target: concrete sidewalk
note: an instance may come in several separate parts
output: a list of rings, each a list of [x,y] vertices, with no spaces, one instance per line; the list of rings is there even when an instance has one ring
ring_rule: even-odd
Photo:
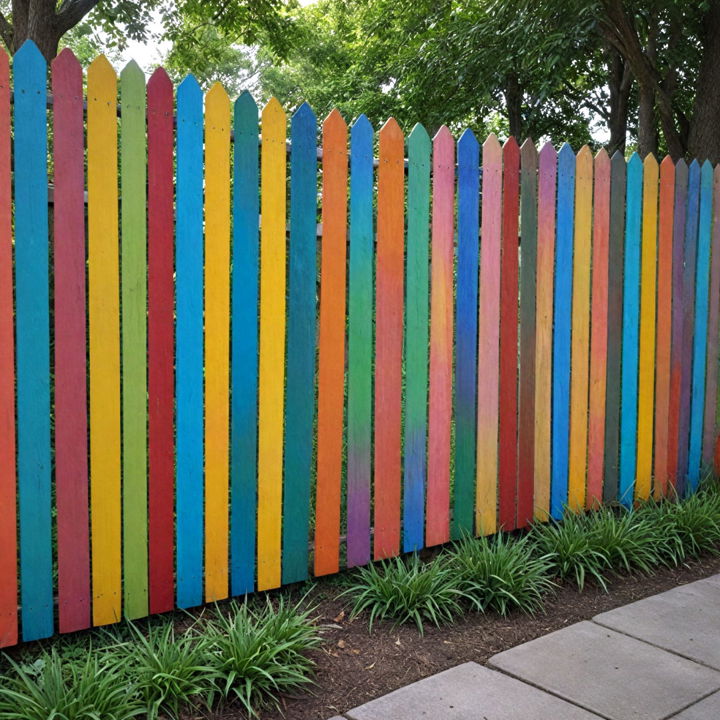
[[[486,667],[469,662],[412,684],[345,713],[331,720],[508,720],[669,720],[720,720],[720,574],[596,616],[592,622],[581,622],[493,656]]]

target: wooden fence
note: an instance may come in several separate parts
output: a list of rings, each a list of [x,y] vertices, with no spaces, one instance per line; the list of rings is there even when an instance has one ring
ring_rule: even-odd
[[[85,95],[81,67],[67,49],[53,61],[49,98],[46,64],[30,42],[15,55],[11,90],[8,56],[0,55],[0,645],[28,640],[280,586],[317,575],[445,542],[466,532],[494,533],[604,502],[624,502],[695,489],[703,465],[712,462],[717,431],[718,318],[720,275],[720,169],[683,162],[579,151],[488,138],[481,148],[469,129],[456,141],[445,126],[431,139],[420,124],[406,137],[392,118],[378,131],[378,162],[374,163],[374,130],[363,115],[349,128],[336,110],[322,123],[320,153],[316,117],[304,104],[289,119],[274,98],[260,111],[246,92],[232,105],[220,84],[204,95],[192,76],[174,88],[162,68],[146,80],[133,62],[117,77],[104,56],[90,64]],[[49,229],[48,180],[53,186],[53,228]],[[322,233],[316,240],[319,205]]]

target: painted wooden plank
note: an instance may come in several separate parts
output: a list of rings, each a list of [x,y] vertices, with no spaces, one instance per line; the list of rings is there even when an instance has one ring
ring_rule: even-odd
[[[54,194],[53,230],[54,236],[55,408],[55,483],[56,495],[59,628],[61,632],[70,632],[90,627],[90,571],[88,505],[86,318],[86,291],[84,135],[82,69],[73,52],[66,48],[52,61]]]
[[[256,550],[258,366],[259,228],[259,191],[258,107],[250,94],[245,90],[234,103],[232,298],[231,431],[231,534],[230,541],[231,595],[251,593],[255,586]]]
[[[15,645],[18,640],[18,589],[16,483],[15,370],[15,344],[14,331],[13,288],[11,126],[9,59],[5,51],[0,51],[0,506],[4,508],[0,518],[0,577],[4,578],[0,586],[0,647]],[[63,592],[68,586],[69,577],[65,569]],[[61,624],[67,616],[66,611],[61,618]],[[83,562],[79,557],[78,566]],[[87,471],[84,478],[87,484]]]
[[[603,493],[603,502],[608,503],[614,502],[618,496],[619,474],[620,412],[620,390],[623,302],[623,285],[626,184],[626,165],[624,157],[620,151],[616,151],[611,159],[609,234],[608,262],[609,270],[608,282],[606,394]]]
[[[688,170],[687,163],[682,159],[677,162],[675,169],[675,198],[673,224],[672,287],[672,326],[671,349],[669,417],[668,428],[668,465],[667,470],[668,482],[674,493],[677,487],[681,384],[683,360],[683,324],[684,316],[683,309],[684,295],[683,291],[684,277],[684,248],[685,228],[687,212]]]
[[[460,137],[457,148],[458,179],[457,196],[457,245],[456,336],[455,399],[455,440],[453,506],[451,533],[454,540],[465,534],[472,534],[474,526],[475,482],[475,458],[477,398],[477,344],[478,298],[480,174],[479,169],[479,143],[471,130],[466,129]]]
[[[201,604],[203,595],[203,539],[204,517],[200,509],[204,507],[203,450],[203,264],[204,260],[202,199],[203,195],[203,177],[202,93],[196,79],[190,75],[181,82],[177,91],[176,274],[176,475],[176,572],[177,606],[185,608]]]
[[[634,153],[627,164],[627,179],[623,302],[621,373],[621,389],[619,502],[629,507],[633,504],[637,453],[638,399],[639,308],[640,288],[642,201],[642,162],[638,154]]]
[[[587,509],[595,508],[602,503],[603,485],[605,422],[606,379],[608,332],[608,281],[609,277],[608,254],[610,210],[610,158],[605,150],[601,149],[594,158],[593,216],[591,305],[591,316],[588,441],[588,459],[586,497]]]
[[[283,428],[285,356],[286,230],[286,117],[277,99],[271,98],[262,112],[261,195],[261,212],[264,220],[261,224],[260,277],[260,331],[258,445],[258,516],[257,523],[258,589],[263,590],[279,586],[281,579],[282,482],[283,478]]]
[[[307,103],[303,103],[293,115],[291,122],[290,222],[288,320],[288,357],[285,420],[286,427],[283,542],[282,553],[282,580],[284,584],[305,580],[308,575],[308,553],[313,443],[313,425],[315,410],[316,301],[317,256],[316,228],[317,206],[317,123],[315,115]]]
[[[697,241],[696,284],[695,301],[695,323],[693,343],[693,355],[690,416],[690,435],[688,461],[688,491],[695,491],[699,484],[701,476],[706,364],[709,304],[710,262],[712,220],[713,169],[710,163],[707,159],[703,164],[701,170],[698,232]]]
[[[569,144],[564,143],[558,154],[557,227],[556,238],[554,304],[553,364],[552,373],[552,453],[550,511],[553,518],[560,519],[568,502],[570,391],[571,333],[573,279],[572,272],[575,169],[575,156]]]
[[[715,445],[718,434],[717,412],[718,402],[718,381],[719,359],[718,338],[720,331],[720,211],[720,166],[716,166],[713,175],[713,206],[715,210],[712,225],[709,305],[706,364],[707,368],[702,449],[702,464],[709,467],[713,464]]]
[[[122,382],[123,560],[123,614],[132,620],[148,615],[147,440],[147,360],[146,207],[146,137],[145,78],[138,65],[132,60],[121,72],[120,83],[122,131],[121,138],[121,294],[122,320],[121,324]]]
[[[586,490],[586,476],[588,445],[590,306],[591,259],[592,255],[592,214],[593,158],[589,147],[585,144],[577,154],[576,166],[574,241],[572,311],[570,420],[568,507],[577,513],[585,508]]]
[[[673,236],[673,226],[675,183],[675,166],[670,156],[666,156],[660,164],[660,175],[657,252],[657,317],[665,320],[657,324],[655,364],[655,406],[653,470],[654,480],[653,494],[656,499],[664,496],[667,488],[668,448],[668,433],[670,413],[670,373],[672,318]]]
[[[174,391],[174,282],[173,211],[174,194],[173,167],[173,86],[166,72],[158,67],[149,79],[147,89],[148,116],[147,120],[148,166],[148,314],[147,321],[148,343],[148,503],[149,609],[151,613],[165,612],[174,608]]]
[[[453,351],[453,309],[455,143],[447,126],[442,126],[433,138],[433,162],[432,241],[429,391],[428,466],[426,512],[426,545],[433,546],[447,542],[450,537],[449,518]]]
[[[538,191],[538,217],[536,323],[535,402],[534,467],[534,519],[541,521],[548,520],[550,509],[551,452],[553,306],[556,204],[557,154],[551,143],[545,143],[539,154]]]
[[[229,435],[230,271],[230,100],[222,84],[215,82],[205,97],[205,256],[204,296],[205,312],[205,517],[205,602],[213,602],[228,597],[229,555]]]
[[[322,173],[323,181],[319,335],[317,474],[314,573],[320,575],[337,572],[339,567],[340,508],[343,442],[344,383],[345,357],[347,172],[347,125],[338,110],[334,109],[323,122],[323,154]]]
[[[373,317],[372,313],[374,241],[373,230],[373,129],[365,115],[360,115],[351,127],[350,174],[350,200],[348,326],[347,493],[347,535],[346,554],[348,567],[367,564],[370,560],[370,519],[372,456],[372,361]]]
[[[423,548],[425,540],[425,501],[428,410],[429,284],[429,235],[430,161],[431,143],[427,133],[422,125],[416,125],[408,137],[408,197],[406,333],[406,398],[404,436],[403,550],[409,553]]]
[[[537,263],[537,180],[538,156],[536,148],[531,139],[527,139],[520,148],[521,160],[520,183],[520,215],[521,221],[519,293],[519,345],[518,476],[517,527],[527,527],[533,519],[534,445],[535,425],[535,380]]]
[[[119,280],[117,127],[116,108],[117,80],[113,68],[104,56],[99,56],[88,68],[87,142],[88,146],[88,266],[90,414],[90,454],[93,621],[97,626],[121,620],[121,476]]]
[[[693,342],[695,317],[696,267],[698,248],[699,202],[700,190],[700,165],[695,159],[689,166],[688,181],[687,212],[685,225],[683,287],[683,325],[682,348],[682,366],[680,386],[680,408],[678,436],[677,492],[682,497],[689,488],[688,479],[688,467],[693,355]]]
[[[641,254],[639,359],[637,442],[637,460],[635,494],[638,499],[645,500],[650,497],[652,482],[654,400],[656,341],[656,287],[657,253],[658,177],[659,170],[657,160],[651,153],[643,161],[642,237]]]
[[[513,530],[516,526],[517,478],[517,435],[518,413],[517,383],[518,373],[518,296],[519,290],[518,267],[519,254],[518,248],[519,184],[520,154],[515,137],[509,137],[503,148],[503,178],[500,319],[500,364],[499,391],[502,401],[499,408],[498,453],[498,514],[500,526],[505,530]]]
[[[401,386],[403,329],[404,217],[404,140],[402,132],[394,118],[390,118],[379,131],[379,157],[377,201],[376,280],[375,416],[374,435],[375,486],[374,503],[374,556],[376,560],[397,555],[400,547],[401,449]]]
[[[502,149],[495,135],[491,134],[483,144],[482,159],[483,186],[482,195],[479,296],[478,351],[478,378],[482,378],[483,391],[481,396],[478,387],[476,466],[476,533],[486,535],[496,533],[497,526],[498,427],[499,421],[499,342],[502,202]]]

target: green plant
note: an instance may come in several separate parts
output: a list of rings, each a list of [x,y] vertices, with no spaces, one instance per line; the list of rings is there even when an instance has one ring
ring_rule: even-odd
[[[538,555],[546,557],[551,566],[553,574],[563,579],[572,580],[582,591],[587,580],[593,579],[606,590],[605,572],[610,568],[610,560],[605,550],[597,546],[590,531],[587,516],[567,512],[561,522],[551,521],[534,525],[530,534]]]
[[[542,609],[544,596],[555,587],[550,577],[551,565],[549,557],[535,554],[527,536],[515,539],[503,532],[493,538],[483,537],[477,538],[465,537],[455,545],[450,554],[450,561],[459,578],[460,588],[478,610],[483,611],[492,610],[504,616],[513,608],[532,614]]]
[[[211,707],[216,690],[217,670],[207,662],[210,641],[192,627],[183,633],[176,633],[173,622],[167,621],[159,625],[150,625],[146,636],[133,624],[129,623],[133,637],[131,642],[121,643],[108,651],[119,666],[125,666],[133,679],[149,720],[154,720],[161,714],[177,720],[183,708]]]
[[[276,608],[268,601],[265,607],[255,611],[246,603],[232,602],[227,616],[218,612],[216,619],[208,624],[206,628],[210,644],[208,659],[220,676],[223,696],[236,698],[250,715],[257,716],[257,710],[269,704],[278,705],[278,693],[299,688],[311,682],[310,675],[315,663],[306,653],[320,645],[320,635],[311,617],[312,609],[301,610],[300,605],[288,605],[281,596]]]
[[[31,664],[20,664],[9,658],[13,673],[0,679],[0,720],[121,720],[126,720],[141,715],[143,711],[136,697],[135,688],[125,677],[123,668],[111,662],[100,662],[94,652],[90,651],[83,662],[65,660],[54,650],[40,656]]]
[[[399,558],[378,565],[372,564],[359,570],[356,581],[343,593],[351,596],[353,600],[352,617],[369,610],[369,624],[371,629],[376,619],[392,619],[398,624],[414,622],[422,635],[424,628],[424,622],[428,621],[437,626],[450,621],[463,610],[459,601],[467,599],[460,587],[459,578],[453,567],[439,558],[427,563],[421,563],[418,556],[414,555],[406,561]]]

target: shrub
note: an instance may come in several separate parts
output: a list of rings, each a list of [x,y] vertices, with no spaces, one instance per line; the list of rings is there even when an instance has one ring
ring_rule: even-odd
[[[68,720],[126,720],[141,715],[143,711],[137,700],[134,687],[124,676],[123,668],[112,663],[100,663],[93,652],[89,652],[83,662],[63,660],[54,649],[51,654],[45,653],[29,665],[21,665],[9,659],[14,672],[0,680],[0,720],[46,720],[53,718]]]
[[[223,696],[237,699],[251,716],[257,716],[257,710],[270,704],[277,706],[279,693],[299,688],[309,683],[314,663],[306,653],[319,645],[320,637],[311,617],[312,609],[301,610],[299,605],[289,605],[281,598],[276,608],[268,601],[266,607],[255,611],[246,603],[231,602],[229,615],[218,613],[216,619],[206,626],[210,647],[208,659],[220,678]]]
[[[568,512],[561,522],[551,521],[534,525],[530,534],[538,555],[546,557],[551,567],[551,571],[555,576],[574,582],[581,591],[590,578],[607,590],[605,573],[610,567],[610,560],[607,553],[596,544],[589,529],[588,517]]]
[[[555,587],[550,578],[551,564],[548,556],[535,554],[527,536],[516,540],[505,534],[499,534],[493,538],[483,537],[477,539],[466,537],[456,544],[450,555],[453,568],[459,577],[461,590],[479,611],[493,610],[504,616],[511,610],[517,608],[531,615],[542,609],[544,596]]]
[[[364,611],[369,611],[369,623],[371,631],[376,619],[392,619],[398,624],[414,622],[420,633],[424,633],[424,622],[428,621],[437,626],[450,621],[463,611],[460,602],[464,595],[460,587],[459,577],[453,568],[439,558],[427,563],[421,563],[418,556],[414,555],[406,561],[399,558],[376,565],[372,564],[359,570],[356,581],[342,594],[349,594],[353,599],[352,618]]]

